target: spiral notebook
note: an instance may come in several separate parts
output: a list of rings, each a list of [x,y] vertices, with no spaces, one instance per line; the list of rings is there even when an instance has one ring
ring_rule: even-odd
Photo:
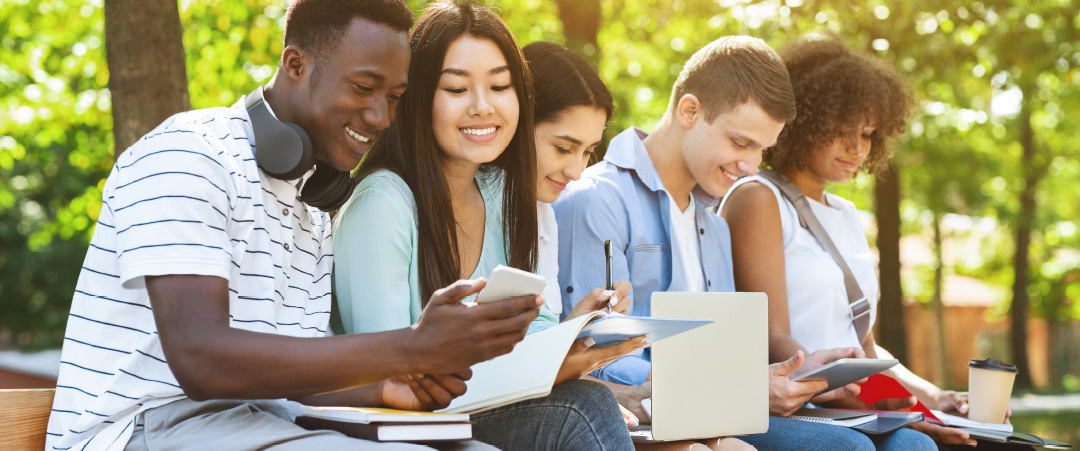
[[[853,427],[873,421],[877,419],[877,415],[873,413],[846,411],[846,410],[801,408],[789,417],[796,420],[826,424],[847,427]]]
[[[924,415],[920,412],[897,411],[824,409],[810,409],[804,408],[793,414],[804,417],[811,416],[820,416],[824,414],[815,412],[837,412],[837,415],[844,415],[849,420],[867,415],[871,416],[870,420],[849,426],[834,419],[832,424],[844,426],[871,435],[879,435],[889,433],[900,428],[917,422],[924,421]],[[804,421],[823,422],[825,420],[816,420],[804,419]]]

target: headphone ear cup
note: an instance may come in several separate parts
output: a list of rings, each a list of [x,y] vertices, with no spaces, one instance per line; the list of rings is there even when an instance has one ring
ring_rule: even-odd
[[[296,124],[280,121],[273,115],[265,101],[262,85],[246,96],[245,103],[249,116],[255,139],[255,158],[262,171],[273,178],[284,180],[295,180],[304,175],[314,164],[314,155],[311,140],[305,131]]]
[[[294,180],[303,176],[314,164],[315,160],[311,142],[306,132],[298,125],[286,122],[277,122],[271,124],[267,124],[269,129],[265,135],[257,137],[271,141],[263,145],[256,143],[256,157],[260,167],[267,173],[273,177],[284,180]]]
[[[300,199],[307,204],[326,212],[337,210],[348,200],[352,193],[355,183],[349,172],[340,171],[321,163],[317,163],[315,172],[305,183],[301,192]]]

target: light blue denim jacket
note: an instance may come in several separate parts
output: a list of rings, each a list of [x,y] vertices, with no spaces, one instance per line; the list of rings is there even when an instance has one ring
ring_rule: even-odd
[[[611,240],[613,246],[612,281],[629,280],[632,285],[630,315],[649,316],[652,292],[667,290],[672,280],[673,261],[670,199],[641,140],[647,133],[632,127],[611,140],[603,161],[587,169],[580,180],[571,182],[554,206],[559,231],[559,274],[564,314],[594,288],[604,286],[606,265],[603,247],[604,240]],[[721,200],[696,187],[692,193],[695,199],[701,263],[707,291],[720,292],[734,291],[730,236],[726,222],[711,210]],[[648,351],[625,357],[593,373],[597,378],[629,385],[639,385],[645,382],[651,368]]]

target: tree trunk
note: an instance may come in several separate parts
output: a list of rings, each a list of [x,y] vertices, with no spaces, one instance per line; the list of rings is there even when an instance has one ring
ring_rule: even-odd
[[[1027,348],[1027,325],[1030,301],[1028,297],[1029,249],[1031,240],[1032,224],[1036,209],[1036,189],[1039,177],[1036,162],[1037,151],[1035,143],[1034,132],[1031,123],[1030,90],[1023,90],[1023,96],[1019,118],[1021,130],[1020,141],[1023,151],[1023,158],[1021,165],[1024,175],[1024,186],[1020,195],[1020,211],[1016,220],[1015,250],[1013,264],[1015,275],[1012,291],[1010,343],[1012,358],[1019,371],[1014,385],[1018,388],[1030,388],[1032,384]]]
[[[104,4],[105,22],[105,41],[108,67],[110,75],[108,84],[111,94],[115,148],[114,155],[118,156],[143,135],[152,130],[171,115],[190,109],[181,26],[177,1],[173,0],[106,0]]]
[[[936,337],[937,345],[935,349],[936,364],[939,368],[936,384],[940,387],[946,386],[950,382],[949,361],[945,330],[945,311],[943,303],[943,248],[941,232],[941,214],[934,211],[933,222],[933,244],[936,262],[934,274],[934,290],[932,300],[932,304],[936,326]]]
[[[906,330],[904,319],[900,273],[901,267],[899,250],[900,232],[900,219],[899,206],[900,200],[899,169],[891,163],[888,168],[877,176],[874,189],[876,218],[878,228],[877,243],[880,260],[879,265],[881,294],[878,306],[877,336],[876,341],[903,363],[908,364],[907,355]]]
[[[567,47],[576,52],[588,61],[594,68],[598,67],[598,63],[600,55],[600,49],[597,42],[598,31],[601,23],[601,6],[599,0],[558,0],[559,17],[563,25],[564,35],[567,41]]]

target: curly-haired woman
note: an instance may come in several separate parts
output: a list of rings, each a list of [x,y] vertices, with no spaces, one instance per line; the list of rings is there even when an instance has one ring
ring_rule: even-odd
[[[802,39],[780,52],[789,72],[796,99],[797,116],[781,133],[775,146],[765,151],[763,162],[776,174],[779,184],[760,174],[742,179],[731,188],[719,211],[731,229],[736,290],[767,292],[769,301],[770,360],[777,361],[799,350],[806,352],[829,348],[859,346],[868,357],[892,358],[887,351],[877,346],[871,333],[855,330],[844,273],[829,252],[801,222],[795,204],[782,194],[780,185],[789,181],[803,193],[812,211],[848,266],[859,289],[868,295],[869,317],[864,329],[869,330],[876,314],[878,285],[873,259],[854,203],[825,191],[828,183],[847,183],[861,170],[872,174],[886,166],[892,154],[886,142],[903,132],[906,116],[913,102],[909,87],[895,71],[874,58],[852,53],[838,39]],[[942,390],[899,365],[886,372],[930,408],[966,412],[966,394]],[[880,448],[895,448],[898,440],[912,440],[901,448],[930,445],[924,435],[906,430],[875,440]],[[965,433],[920,423],[916,428],[946,443],[975,444]],[[879,402],[877,408],[906,408],[916,404],[912,397]],[[858,400],[849,398],[848,408]]]

